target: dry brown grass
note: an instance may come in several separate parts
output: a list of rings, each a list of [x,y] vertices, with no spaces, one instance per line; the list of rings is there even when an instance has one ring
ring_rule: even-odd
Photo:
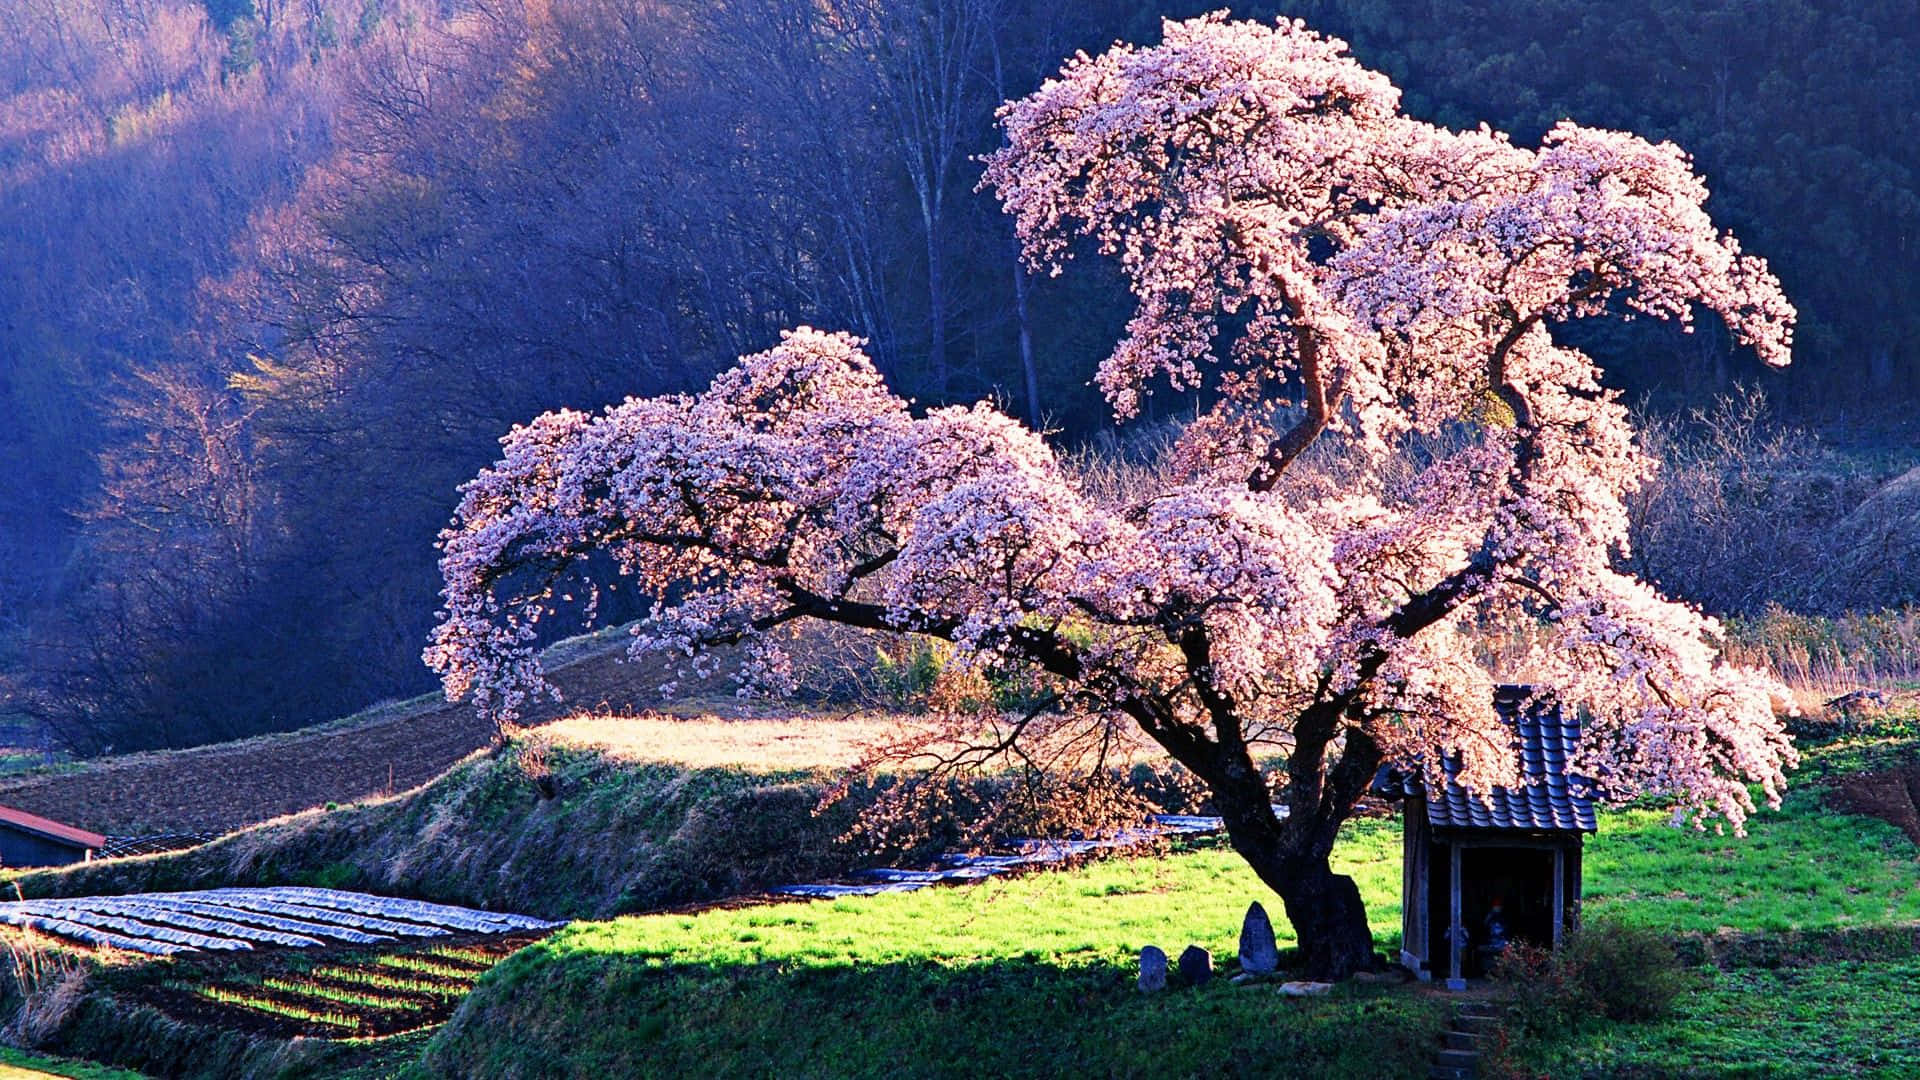
[[[872,745],[897,735],[911,717],[879,717],[870,714],[851,717],[713,717],[676,717],[662,713],[644,713],[635,717],[573,717],[535,728],[559,745],[598,750],[623,761],[648,761],[697,769],[739,769],[756,773],[787,773],[817,769],[844,769],[859,762]]]
[[[761,773],[843,769],[865,761],[875,747],[911,741],[913,736],[936,729],[936,721],[924,715],[878,712],[831,715],[799,713],[770,716],[681,716],[656,712],[630,716],[580,715],[547,724],[533,730],[556,743],[599,751],[624,761],[670,764],[693,768],[722,768]],[[1115,755],[1116,765],[1168,760],[1157,748],[1133,748],[1135,752]]]
[[[770,717],[676,716],[657,712],[631,716],[581,715],[544,725],[536,730],[559,744],[599,750],[621,760],[673,764],[693,768],[727,768],[758,772],[776,772],[842,768],[857,764],[875,744],[888,742],[925,725],[922,718],[896,714],[792,715]]]
[[[0,1029],[0,1036],[13,1045],[35,1048],[61,1027],[85,994],[89,975],[88,966],[73,949],[31,930],[11,930],[0,936],[8,956],[4,976],[11,980],[13,1014]]]

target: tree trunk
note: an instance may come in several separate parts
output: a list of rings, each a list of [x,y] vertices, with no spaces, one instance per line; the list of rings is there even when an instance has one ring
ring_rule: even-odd
[[[1043,431],[1043,419],[1029,317],[1027,269],[1021,262],[1016,250],[1013,262],[1014,291],[1019,350],[1025,383],[1028,426],[1035,432]]]
[[[931,396],[935,404],[947,403],[950,384],[947,341],[946,298],[937,212],[929,212],[925,216],[928,297],[930,328],[929,356]]]
[[[1196,770],[1207,783],[1234,849],[1280,897],[1295,932],[1305,973],[1312,979],[1337,982],[1376,965],[1373,941],[1364,903],[1353,879],[1332,872],[1329,859],[1340,829],[1380,763],[1377,748],[1362,736],[1349,735],[1339,760],[1329,769],[1324,761],[1329,725],[1321,715],[1296,727],[1297,748],[1290,762],[1289,813],[1284,820],[1273,814],[1270,789],[1245,751],[1219,754]]]
[[[1033,350],[1028,301],[1029,290],[1028,271],[1022,260],[1018,238],[1009,234],[1012,241],[1012,266],[1018,343],[1025,385],[1028,426],[1035,432],[1042,431],[1043,416],[1039,394],[1037,371]],[[997,35],[990,32],[987,38],[992,56],[994,79],[994,95],[997,100],[1007,100],[1000,46]]]
[[[1310,978],[1334,982],[1375,966],[1376,957],[1370,927],[1357,885],[1349,876],[1333,874],[1325,858],[1304,861],[1282,881],[1267,881],[1280,895],[1289,921],[1294,927],[1305,971]]]
[[[1280,896],[1288,919],[1294,928],[1302,963],[1309,978],[1325,981],[1339,981],[1375,966],[1376,954],[1364,904],[1354,879],[1332,872],[1327,851],[1332,845],[1312,845],[1320,850],[1288,851],[1288,847],[1301,843],[1306,835],[1323,833],[1323,829],[1301,830],[1253,827],[1236,831],[1228,821],[1229,838],[1236,851],[1249,863],[1261,880]]]

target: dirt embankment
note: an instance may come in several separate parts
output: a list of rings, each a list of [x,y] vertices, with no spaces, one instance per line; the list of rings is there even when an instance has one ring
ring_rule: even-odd
[[[363,719],[182,751],[146,753],[91,762],[71,771],[27,775],[0,781],[0,803],[106,834],[225,831],[329,803],[344,804],[419,787],[492,739],[494,730],[468,706],[428,698],[373,711]],[[529,719],[549,719],[584,709],[632,710],[656,703],[660,672],[618,662],[620,648],[615,644],[556,669],[551,676],[565,696],[562,704],[545,703]]]
[[[1828,799],[1835,808],[1850,813],[1876,817],[1894,824],[1916,843],[1920,845],[1920,760],[1880,771],[1860,773],[1839,778],[1829,790]]]

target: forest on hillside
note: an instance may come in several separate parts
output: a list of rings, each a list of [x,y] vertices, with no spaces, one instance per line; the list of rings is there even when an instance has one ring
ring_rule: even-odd
[[[1031,277],[1018,264],[1011,225],[977,185],[998,102],[1029,92],[1071,51],[1157,38],[1158,20],[1219,5],[1115,0],[12,0],[0,6],[0,456],[0,710],[31,718],[76,752],[186,744],[302,725],[434,685],[419,657],[436,609],[435,535],[503,432],[541,411],[689,388],[801,323],[859,333],[892,385],[922,404],[994,398],[1069,446],[1125,450],[1088,376],[1131,309],[1119,276],[1087,260],[1060,277]],[[1488,123],[1530,143],[1562,116],[1674,141],[1691,151],[1714,192],[1710,210],[1774,267],[1803,315],[1793,368],[1766,376],[1717,329],[1608,328],[1585,341],[1618,385],[1658,415],[1707,417],[1655,424],[1676,479],[1644,503],[1642,571],[1720,613],[1881,608],[1917,599],[1880,579],[1801,581],[1797,570],[1833,561],[1814,537],[1873,539],[1841,528],[1870,499],[1920,505],[1920,483],[1895,490],[1812,439],[1777,434],[1776,421],[1912,438],[1901,407],[1919,393],[1920,147],[1902,136],[1920,110],[1920,23],[1907,0],[1301,0],[1238,6],[1236,16],[1304,18],[1407,88],[1411,113],[1458,127]],[[1774,417],[1714,401],[1758,381]],[[1194,402],[1166,394],[1137,427],[1178,420]]]

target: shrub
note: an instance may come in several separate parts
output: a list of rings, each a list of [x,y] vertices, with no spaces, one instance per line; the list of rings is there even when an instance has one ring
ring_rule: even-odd
[[[944,652],[932,643],[914,640],[890,642],[875,649],[873,674],[881,693],[897,707],[922,704],[947,664]]]
[[[1643,416],[1640,426],[1641,445],[1661,466],[1650,482],[1628,500],[1632,531],[1631,569],[1666,590],[1720,613],[1751,613],[1763,609],[1769,601],[1806,601],[1807,584],[1851,552],[1839,539],[1835,528],[1868,501],[1877,484],[1870,472],[1807,432],[1784,427],[1771,420],[1763,394],[1745,389],[1687,417]],[[1862,579],[1857,589],[1825,589],[1818,607],[1828,611],[1885,606],[1884,587]]]
[[[1581,988],[1590,1010],[1617,1021],[1646,1021],[1668,1015],[1675,1000],[1687,989],[1691,981],[1670,943],[1655,930],[1605,923],[1574,933],[1564,946],[1559,960],[1572,972],[1572,981]]]
[[[1602,921],[1571,932],[1556,951],[1516,942],[1499,961],[1496,976],[1515,985],[1516,1013],[1523,1031],[1533,1033],[1576,1027],[1592,1017],[1625,1022],[1649,1021],[1668,1015],[1676,999],[1692,982],[1670,943],[1655,930]]]

